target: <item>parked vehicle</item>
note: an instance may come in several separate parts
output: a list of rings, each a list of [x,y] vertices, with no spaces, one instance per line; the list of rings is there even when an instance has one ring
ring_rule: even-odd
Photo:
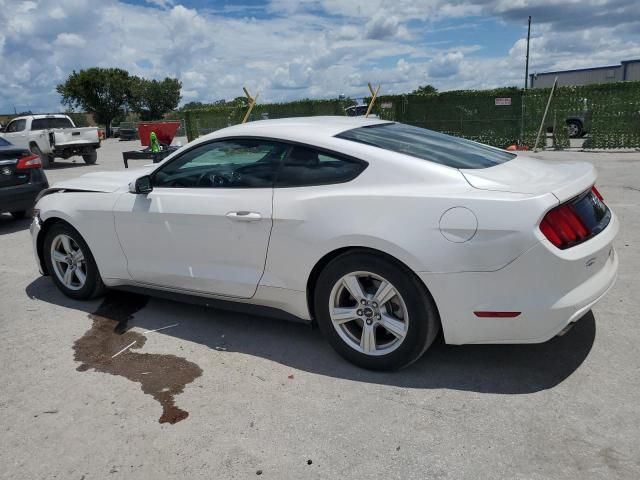
[[[58,184],[42,193],[31,229],[40,270],[51,277],[60,290],[71,298],[86,299],[102,294],[106,287],[128,289],[213,305],[224,301],[279,310],[305,321],[316,321],[332,346],[347,359],[367,369],[395,369],[411,363],[422,355],[442,327],[446,343],[534,343],[548,340],[581,318],[613,285],[619,261],[612,244],[619,228],[617,219],[594,186],[596,172],[589,163],[565,161],[547,162],[517,155],[482,144],[407,125],[376,119],[337,117],[314,117],[258,121],[219,130],[186,145],[158,164],[137,170],[88,174]]]
[[[13,118],[2,130],[0,135],[15,145],[27,148],[33,153],[39,156],[44,168],[49,167],[56,157],[66,159],[72,156],[81,155],[86,164],[94,164],[97,159],[97,149],[101,146],[97,127],[76,127],[69,116],[60,114],[45,115],[31,115]]]
[[[15,146],[0,137],[0,213],[10,213],[14,218],[19,219],[27,216],[35,204],[37,195],[48,186],[47,178],[41,167],[41,161],[39,157],[33,154],[27,149]]]
[[[368,104],[359,104],[357,105],[353,105],[349,107],[345,108],[345,112],[346,116],[351,117],[356,117],[365,116],[368,108]],[[370,113],[369,118],[377,118],[377,115],[373,113]]]
[[[583,137],[589,132],[591,124],[591,118],[592,114],[591,110],[585,110],[580,112],[569,114],[564,119],[564,124],[568,131],[569,138],[579,138]],[[554,130],[553,119],[551,116],[545,123],[547,132],[552,134]]]

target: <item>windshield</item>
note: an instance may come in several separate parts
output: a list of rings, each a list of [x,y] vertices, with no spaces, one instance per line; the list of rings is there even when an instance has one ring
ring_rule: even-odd
[[[0,137],[0,147],[2,147],[10,145],[10,143],[5,140],[4,139]]]
[[[51,117],[49,118],[44,118],[34,119],[32,122],[31,130],[40,130],[58,128],[73,128],[73,125],[69,119],[64,117]]]
[[[464,169],[473,169],[486,168],[504,163],[516,157],[514,154],[472,141],[400,123],[388,123],[356,128],[340,133],[336,137],[361,143],[445,165],[450,167]]]

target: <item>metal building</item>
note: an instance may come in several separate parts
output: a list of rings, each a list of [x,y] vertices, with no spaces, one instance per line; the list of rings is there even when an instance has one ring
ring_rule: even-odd
[[[556,76],[558,77],[558,86],[568,86],[618,82],[623,81],[640,81],[640,59],[622,61],[620,65],[597,67],[590,68],[547,72],[530,74],[530,88],[540,88],[551,87]]]

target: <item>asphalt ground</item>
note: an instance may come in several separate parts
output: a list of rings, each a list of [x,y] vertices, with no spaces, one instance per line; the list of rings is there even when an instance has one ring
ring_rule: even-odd
[[[622,223],[616,246],[620,259],[619,279],[612,291],[567,334],[540,345],[446,346],[439,340],[421,360],[399,373],[375,373],[357,369],[336,355],[317,332],[306,325],[119,293],[91,302],[72,301],[58,292],[49,278],[38,275],[26,221],[16,221],[7,215],[0,215],[0,479],[153,479],[178,478],[365,479],[635,479],[640,478],[640,331],[638,313],[640,309],[640,153],[543,152],[534,156],[556,159],[576,158],[593,162],[600,172],[598,187]],[[138,143],[107,140],[100,149],[96,166],[85,165],[81,159],[57,162],[47,173],[51,183],[93,171],[122,169],[121,151],[139,148]],[[109,361],[103,360],[135,341],[133,347]]]

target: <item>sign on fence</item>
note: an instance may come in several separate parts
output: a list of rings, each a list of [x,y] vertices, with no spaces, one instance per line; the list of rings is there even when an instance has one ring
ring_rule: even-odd
[[[498,97],[496,98],[495,99],[495,106],[509,106],[512,104],[511,99],[511,97]]]
[[[382,109],[391,109],[393,106],[392,102],[382,102],[380,105]]]

